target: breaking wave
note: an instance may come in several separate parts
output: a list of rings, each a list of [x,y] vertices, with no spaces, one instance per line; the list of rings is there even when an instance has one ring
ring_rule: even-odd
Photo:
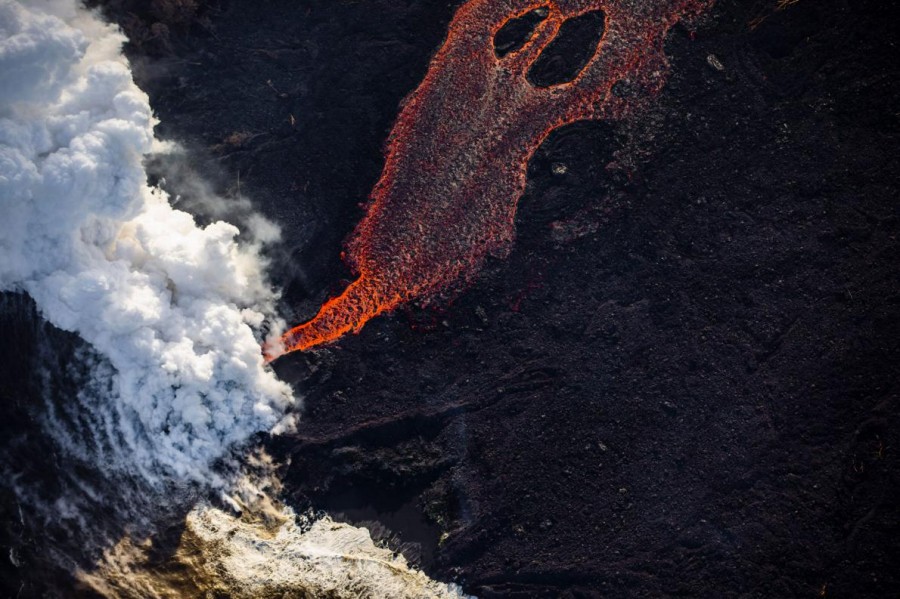
[[[128,539],[110,549],[97,572],[80,575],[81,580],[94,590],[106,596],[129,596],[164,599],[181,597],[226,596],[238,599],[257,599],[268,597],[307,599],[337,598],[448,599],[466,597],[457,586],[437,583],[409,566],[403,556],[374,544],[367,530],[321,517],[296,516],[289,508],[280,512],[278,521],[243,520],[208,505],[199,505],[186,516],[185,529],[168,571],[150,574],[141,562],[146,561],[147,547],[134,546]],[[189,578],[180,574],[185,570],[192,572]]]

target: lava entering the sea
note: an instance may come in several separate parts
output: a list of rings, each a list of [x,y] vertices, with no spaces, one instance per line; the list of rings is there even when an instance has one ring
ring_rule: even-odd
[[[313,319],[288,331],[281,339],[282,348],[266,347],[267,359],[332,341],[347,333],[359,330],[369,319],[411,300],[426,297],[472,277],[489,254],[503,254],[513,241],[515,208],[525,186],[527,163],[535,150],[553,129],[581,119],[616,119],[661,88],[667,63],[662,44],[670,27],[684,17],[698,14],[713,0],[470,0],[457,11],[450,25],[447,38],[431,62],[423,82],[405,101],[388,140],[384,170],[372,193],[367,212],[348,242],[345,260],[359,277],[340,295],[327,301]],[[529,70],[566,21],[601,10],[605,20],[602,38],[587,63],[570,81],[542,87],[528,80]],[[530,15],[541,18],[525,43],[501,55],[494,38],[506,23]]]

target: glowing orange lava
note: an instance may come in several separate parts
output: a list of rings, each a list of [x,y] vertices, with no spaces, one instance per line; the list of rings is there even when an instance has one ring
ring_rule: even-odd
[[[578,120],[619,118],[643,98],[650,97],[662,84],[667,65],[662,45],[671,25],[706,8],[713,0],[470,0],[457,11],[450,25],[447,38],[431,62],[424,80],[405,102],[387,142],[386,163],[365,214],[348,243],[345,260],[359,277],[340,295],[327,301],[313,319],[287,332],[282,338],[283,348],[266,348],[267,360],[290,351],[307,349],[360,329],[369,319],[411,300],[424,298],[471,278],[489,254],[504,255],[513,241],[516,204],[525,187],[527,162],[552,129]],[[529,68],[567,20],[599,9],[606,15],[603,36],[591,59],[572,81],[548,87],[536,87],[525,78]],[[499,58],[494,50],[494,36],[506,22],[542,7],[548,12],[522,47]],[[630,90],[628,94],[614,93],[613,86],[620,82]]]

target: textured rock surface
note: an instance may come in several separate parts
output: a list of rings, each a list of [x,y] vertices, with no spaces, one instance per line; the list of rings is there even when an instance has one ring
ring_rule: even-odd
[[[676,27],[666,46],[673,72],[656,105],[628,127],[578,123],[552,135],[534,157],[517,219],[517,241],[508,259],[489,262],[474,284],[441,311],[416,309],[377,321],[331,348],[285,358],[277,367],[305,395],[306,415],[296,436],[273,443],[273,451],[292,460],[285,485],[299,507],[308,501],[355,522],[378,520],[403,543],[419,544],[426,572],[484,597],[761,596],[884,597],[900,593],[897,501],[900,440],[898,269],[897,65],[893,58],[893,27],[883,3],[800,0],[775,13],[760,3],[723,0],[693,34]],[[457,3],[379,0],[364,3],[271,1],[251,11],[232,1],[201,7],[192,24],[169,24],[163,36],[158,14],[127,14],[128,2],[109,4],[134,32],[157,30],[132,49],[140,79],[163,123],[161,134],[185,142],[207,159],[184,167],[220,175],[222,189],[238,187],[293,234],[275,263],[297,321],[308,318],[347,273],[337,255],[382,167],[381,148],[403,96],[417,86]],[[14,595],[22,571],[4,564],[4,579]]]

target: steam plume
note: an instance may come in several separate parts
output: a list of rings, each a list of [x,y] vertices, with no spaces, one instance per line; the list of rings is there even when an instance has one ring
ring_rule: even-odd
[[[288,506],[270,507],[266,493],[278,483],[264,463],[260,482],[245,483],[236,469],[223,481],[213,463],[258,431],[283,431],[292,424],[285,416],[294,402],[290,388],[265,367],[257,334],[273,317],[276,294],[265,281],[261,244],[277,239],[277,228],[255,215],[243,215],[254,243],[237,243],[238,228],[222,221],[199,228],[190,214],[173,209],[165,192],[148,187],[143,156],[169,149],[153,136],[154,119],[146,95],[137,88],[120,50],[124,36],[70,0],[27,3],[0,0],[0,292],[31,295],[44,318],[59,328],[79,334],[92,348],[56,354],[46,341],[36,344],[48,364],[42,377],[70,378],[79,388],[70,395],[62,384],[46,402],[46,428],[65,455],[56,473],[62,490],[49,492],[41,484],[19,483],[14,464],[0,462],[0,473],[17,494],[22,524],[37,519],[66,533],[45,536],[42,553],[94,592],[107,597],[177,597],[216,593],[238,597],[282,596],[319,597],[462,597],[458,587],[436,583],[408,566],[403,558],[375,545],[366,530],[328,520],[297,518]],[[154,534],[176,513],[216,486],[233,514],[201,501],[186,515],[184,533],[167,567],[153,560]],[[216,212],[215,199],[204,193],[208,214]],[[61,355],[73,356],[74,368],[58,364]],[[15,547],[10,557],[19,566]]]
[[[123,35],[70,1],[24,4],[0,0],[0,231],[0,291],[25,291],[35,300],[43,316],[57,327],[76,332],[108,360],[111,366],[109,419],[114,421],[121,443],[122,468],[139,469],[149,481],[164,477],[209,482],[208,465],[233,445],[260,431],[277,427],[292,398],[290,389],[265,368],[255,333],[271,313],[275,294],[266,282],[258,245],[236,243],[237,228],[221,221],[200,229],[189,214],[171,208],[166,193],[148,186],[142,162],[145,154],[166,149],[153,135],[154,120],[147,97],[134,83],[127,63],[120,52]]]

